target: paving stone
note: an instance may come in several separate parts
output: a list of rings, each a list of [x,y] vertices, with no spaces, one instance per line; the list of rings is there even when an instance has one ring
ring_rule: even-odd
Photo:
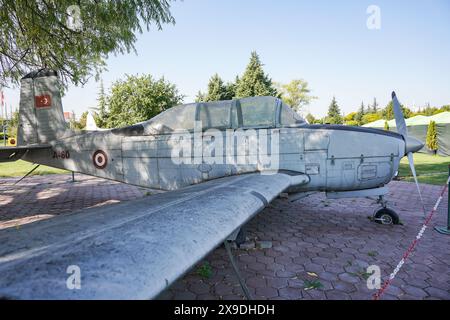
[[[450,300],[450,285],[447,290],[444,290],[432,287],[424,289],[429,295],[431,297],[438,298],[436,299]]]
[[[255,247],[255,242],[253,241],[247,241],[239,245],[239,249],[246,250],[254,249]]]
[[[256,244],[257,247],[261,249],[268,249],[272,248],[272,241],[257,241]]]

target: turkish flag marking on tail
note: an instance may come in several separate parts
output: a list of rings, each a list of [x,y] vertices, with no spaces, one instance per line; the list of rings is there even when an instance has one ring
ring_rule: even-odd
[[[49,95],[42,95],[40,96],[35,96],[35,107],[38,108],[51,107],[51,96]]]

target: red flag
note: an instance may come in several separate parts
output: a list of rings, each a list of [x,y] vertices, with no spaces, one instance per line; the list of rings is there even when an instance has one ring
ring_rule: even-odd
[[[42,95],[40,96],[35,96],[35,106],[36,108],[51,107],[51,96],[49,95]]]
[[[0,91],[0,98],[1,104],[3,107],[4,103],[4,96],[3,91]]]

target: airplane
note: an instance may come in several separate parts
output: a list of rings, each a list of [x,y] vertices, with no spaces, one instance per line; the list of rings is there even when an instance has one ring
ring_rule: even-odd
[[[228,240],[236,240],[242,233],[241,227],[282,193],[289,193],[294,199],[309,192],[322,191],[330,198],[353,197],[377,197],[382,208],[374,214],[374,220],[383,224],[397,224],[399,216],[388,207],[384,197],[388,192],[386,185],[397,175],[400,160],[407,155],[418,188],[412,155],[423,147],[423,143],[407,134],[405,121],[396,94],[391,93],[398,133],[377,129],[336,125],[310,125],[280,99],[273,97],[251,97],[224,101],[192,103],[171,107],[150,120],[120,128],[99,130],[93,125],[89,131],[72,131],[64,121],[57,71],[42,69],[30,73],[21,79],[21,89],[17,146],[0,148],[0,162],[21,160],[139,186],[168,191],[151,196],[110,206],[87,209],[14,228],[0,230],[0,297],[26,299],[145,299],[156,297],[215,248]],[[69,290],[66,282],[68,266],[79,266],[82,276],[82,289]]]

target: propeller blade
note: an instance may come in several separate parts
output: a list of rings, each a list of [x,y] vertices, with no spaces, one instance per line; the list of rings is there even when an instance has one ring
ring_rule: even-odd
[[[413,154],[412,152],[408,152],[407,155],[411,171],[413,175],[417,189],[421,202],[424,215],[426,215],[426,212],[424,203],[421,192],[420,187],[418,183],[415,167],[414,165]]]
[[[397,132],[401,134],[406,138],[407,136],[407,129],[406,124],[402,110],[402,109],[398,100],[396,96],[395,92],[392,92],[392,98],[394,115],[397,129]]]

